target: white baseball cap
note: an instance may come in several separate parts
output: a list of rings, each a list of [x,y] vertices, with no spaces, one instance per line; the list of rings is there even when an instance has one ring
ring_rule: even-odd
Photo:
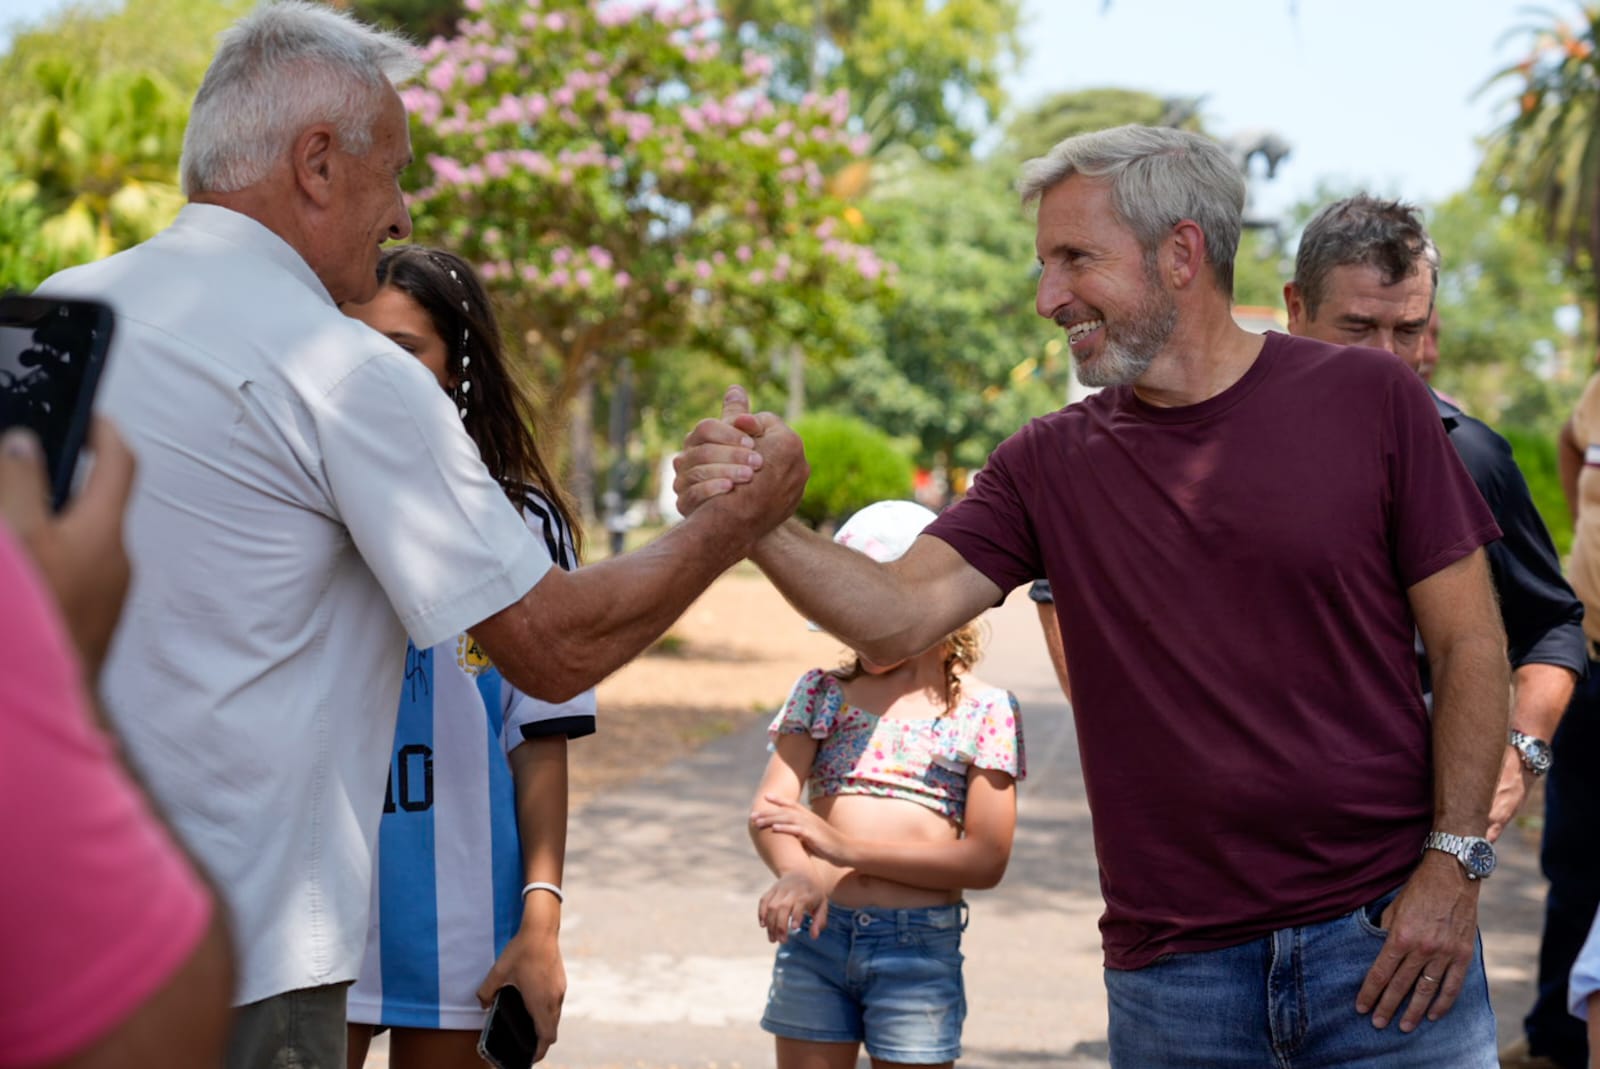
[[[849,517],[836,531],[833,540],[837,543],[863,553],[878,562],[887,562],[898,558],[906,553],[919,535],[937,517],[934,512],[917,503],[904,500],[883,500],[864,507]],[[806,626],[813,631],[823,630],[809,619]]]
[[[834,541],[863,553],[879,562],[887,562],[898,558],[907,552],[921,532],[937,518],[934,512],[915,502],[903,500],[886,500],[873,503],[854,513],[835,533]]]

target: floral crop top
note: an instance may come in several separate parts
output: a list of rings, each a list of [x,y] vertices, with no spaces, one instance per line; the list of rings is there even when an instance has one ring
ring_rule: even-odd
[[[963,823],[969,766],[1006,772],[1020,782],[1026,775],[1025,751],[1019,706],[1013,694],[997,687],[963,695],[957,707],[944,717],[917,719],[882,718],[845,702],[839,680],[824,669],[813,669],[802,676],[769,727],[771,747],[782,734],[808,734],[820,742],[809,781],[810,796],[857,794],[903,799],[927,806],[959,824]]]

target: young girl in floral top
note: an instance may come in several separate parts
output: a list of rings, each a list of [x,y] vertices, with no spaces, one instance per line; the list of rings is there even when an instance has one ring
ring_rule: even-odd
[[[1026,775],[1021,721],[1014,696],[969,675],[979,655],[976,624],[970,624],[919,656],[894,665],[876,665],[858,654],[844,670],[813,670],[803,675],[770,727],[773,753],[756,795],[749,828],[757,850],[778,878],[759,902],[759,919],[778,948],[763,1028],[776,1036],[777,1069],[853,1069],[863,1041],[874,1065],[954,1066],[966,1009],[959,943],[967,914],[962,889],[996,886],[1009,861],[1016,816],[1016,783]],[[900,556],[935,515],[919,505],[897,501],[876,503],[854,515],[839,531],[835,540],[883,561]]]

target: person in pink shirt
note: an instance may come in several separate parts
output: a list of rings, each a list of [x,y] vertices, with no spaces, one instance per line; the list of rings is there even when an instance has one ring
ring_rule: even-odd
[[[126,590],[127,566],[120,542],[120,522],[132,477],[132,457],[107,425],[96,430],[96,469],[80,497],[59,516],[51,516],[38,446],[30,435],[13,432],[0,441],[0,666],[0,813],[0,854],[7,866],[0,884],[0,1069],[153,1065],[184,1068],[219,1065],[232,983],[230,955],[222,918],[208,890],[120,762],[116,745],[94,716],[88,690]]]

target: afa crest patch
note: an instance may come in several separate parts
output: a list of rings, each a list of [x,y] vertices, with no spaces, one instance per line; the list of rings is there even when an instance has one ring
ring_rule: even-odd
[[[493,667],[492,662],[479,644],[467,634],[463,633],[457,640],[457,662],[462,671],[470,677],[475,679]]]

